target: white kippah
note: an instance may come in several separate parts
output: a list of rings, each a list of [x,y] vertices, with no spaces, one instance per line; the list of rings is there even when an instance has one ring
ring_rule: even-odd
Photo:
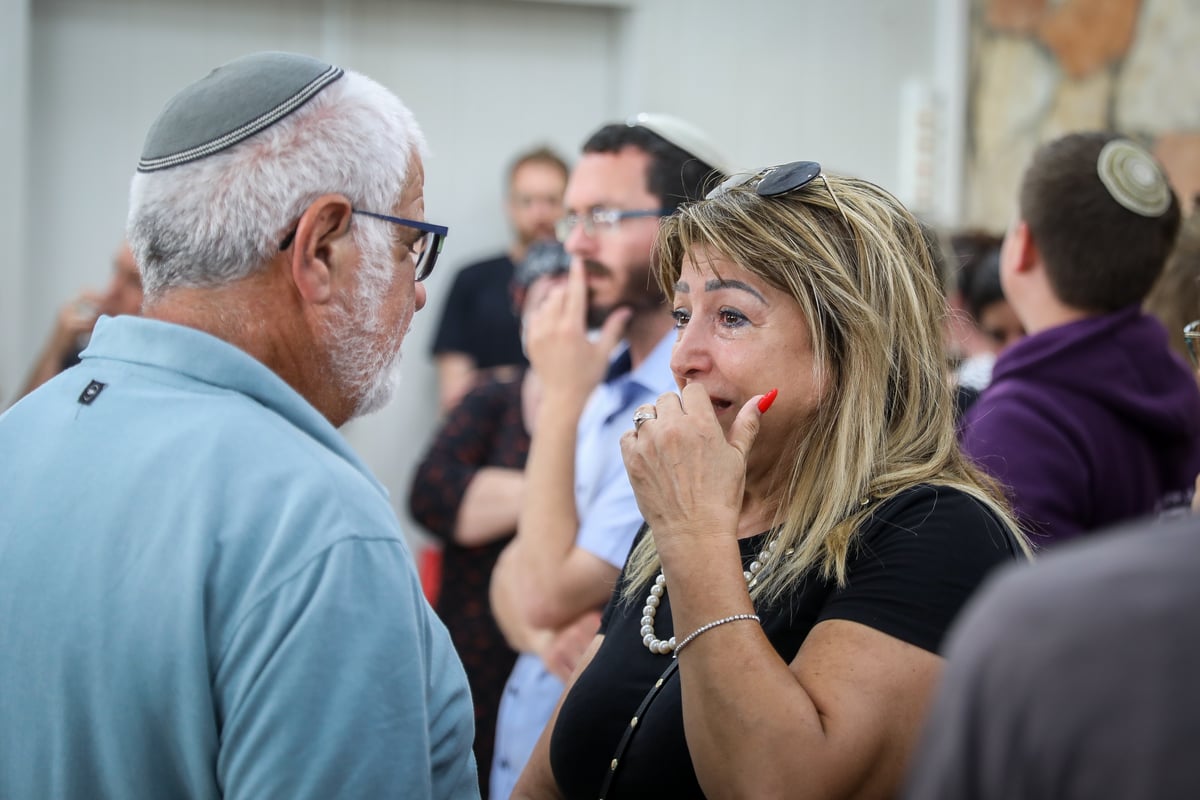
[[[1098,156],[1097,169],[1099,177],[1111,196],[1123,207],[1144,217],[1159,217],[1170,207],[1172,192],[1158,165],[1148,152],[1127,139],[1114,139],[1105,145]]]
[[[671,115],[656,113],[639,113],[627,120],[628,126],[646,128],[677,147],[724,174],[728,174],[729,170],[726,160],[704,132],[694,125]]]

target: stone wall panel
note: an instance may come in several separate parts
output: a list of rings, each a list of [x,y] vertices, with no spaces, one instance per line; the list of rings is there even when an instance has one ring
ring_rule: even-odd
[[[1175,130],[1200,130],[1200,2],[1196,0],[1146,0],[1136,41],[1121,70],[1116,89],[1115,126],[1121,131],[1142,131],[1155,134]]]
[[[1046,0],[987,0],[986,17],[987,25],[994,30],[1013,33],[1028,33],[1036,30],[1038,24],[1045,15],[1047,4]]]
[[[1083,130],[1103,130],[1109,126],[1110,105],[1115,80],[1111,70],[1104,70],[1085,78],[1064,80],[1058,85],[1053,104],[1039,131],[1039,141],[1048,141],[1071,132]]]
[[[1055,54],[1065,73],[1074,78],[1086,77],[1109,64],[1125,56],[1133,40],[1141,0],[1070,0],[1049,14],[1039,23],[1037,31],[1039,37]]]
[[[1044,142],[1075,130],[1115,129],[1153,146],[1187,212],[1200,188],[1200,0],[974,0],[971,37],[972,69],[963,226],[1002,229],[1011,221],[1020,176],[1034,150]]]
[[[985,191],[967,192],[972,199],[966,210],[968,226],[1003,230],[1010,220],[1020,173],[1032,152],[1045,120],[1052,111],[1061,74],[1049,55],[1031,39],[1011,36],[992,36],[983,38],[976,54],[978,60],[971,121],[972,153],[968,161],[967,178],[969,187],[987,187]]]
[[[1161,136],[1154,144],[1154,154],[1162,164],[1172,186],[1179,198],[1185,214],[1194,211],[1196,195],[1200,192],[1200,132],[1169,132]]]

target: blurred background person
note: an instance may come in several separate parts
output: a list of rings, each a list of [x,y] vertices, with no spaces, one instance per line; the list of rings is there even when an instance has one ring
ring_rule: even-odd
[[[981,230],[958,231],[945,237],[945,246],[941,245],[942,237],[932,237],[931,245],[946,259],[946,293],[949,310],[946,320],[946,345],[951,365],[957,370],[964,361],[978,354],[991,352],[991,348],[979,328],[970,312],[966,298],[969,285],[981,262],[988,253],[998,249],[1002,241],[1002,237],[990,232]]]
[[[963,418],[962,443],[966,452],[1005,486],[1024,530],[1040,545],[1051,544],[1128,519],[1188,504],[1200,463],[1200,394],[1194,377],[1171,351],[1163,325],[1140,308],[1172,251],[1180,223],[1180,206],[1158,163],[1142,146],[1110,131],[1066,134],[1038,148],[1022,175],[1017,214],[1005,238],[999,262],[1004,293],[1028,335],[998,355],[991,383]]]
[[[409,495],[409,512],[441,543],[439,585],[435,594],[434,608],[447,627],[468,675],[475,711],[475,749],[482,795],[487,798],[498,708],[502,691],[518,654],[506,642],[491,613],[488,596],[491,573],[499,554],[515,533],[524,491],[524,468],[540,392],[538,377],[530,368],[520,367],[515,375],[506,371],[482,371],[479,380],[448,413],[415,473]],[[552,285],[562,280],[568,263],[562,245],[555,241],[534,243],[517,267],[511,292],[514,305],[523,319],[540,305]],[[539,651],[551,642],[549,633],[538,639]]]
[[[1163,323],[1173,350],[1184,358],[1196,379],[1200,383],[1200,213],[1196,212],[1194,203],[1192,212],[1183,222],[1174,247],[1162,274],[1143,305],[1143,309]],[[1190,509],[1195,513],[1200,513],[1200,474],[1197,474]]]
[[[999,263],[1000,249],[996,248],[985,256],[973,276],[965,297],[968,309],[995,353],[999,353],[1023,337],[1025,332],[1015,311],[1005,297],[1001,280]]]
[[[1172,349],[1183,359],[1192,364],[1193,356],[1185,340],[1184,329],[1189,323],[1200,317],[1200,213],[1194,210],[1183,222],[1174,246],[1161,275],[1143,304],[1144,310],[1158,319],[1166,328]]]
[[[59,310],[54,327],[39,354],[17,398],[27,394],[63,370],[78,363],[80,353],[86,346],[96,321],[100,316],[135,315],[140,313],[143,298],[141,278],[132,252],[128,244],[123,242],[113,257],[111,278],[107,287],[102,293],[86,290]]]
[[[539,241],[554,241],[556,223],[563,215],[563,199],[568,173],[567,163],[549,148],[541,147],[516,156],[508,172],[508,191],[505,209],[514,237],[506,253],[463,267],[456,275],[444,305],[432,348],[438,383],[439,408],[444,412],[454,406],[471,386],[480,369],[509,368],[510,376],[516,374],[515,369],[528,363],[521,346],[519,315],[513,309],[511,289],[516,264],[523,260],[530,245]]]
[[[1192,636],[1200,594],[1200,519],[1186,516],[1172,521],[1141,522],[1054,550],[1030,566],[1004,571],[973,600],[947,636],[947,662],[903,796],[910,800],[1192,800],[1200,786],[1200,760],[1195,757],[1200,734],[1200,647]]]
[[[1024,329],[1015,311],[1005,297],[1000,276],[1000,248],[999,243],[981,256],[973,269],[962,273],[961,294],[964,310],[969,316],[970,322],[982,336],[981,344],[974,354],[965,358],[959,366],[957,376],[960,386],[978,395],[990,382],[993,367],[998,354],[1024,336]]]

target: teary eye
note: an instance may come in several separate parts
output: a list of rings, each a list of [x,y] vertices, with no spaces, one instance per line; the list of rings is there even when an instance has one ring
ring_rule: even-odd
[[[719,316],[722,325],[729,327],[736,327],[747,321],[747,317],[734,309],[720,309]]]

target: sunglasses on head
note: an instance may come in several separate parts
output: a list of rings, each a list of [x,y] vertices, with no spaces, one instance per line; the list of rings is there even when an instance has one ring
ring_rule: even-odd
[[[758,180],[755,191],[759,196],[768,198],[782,196],[797,191],[820,177],[826,189],[842,216],[846,217],[845,211],[822,172],[820,164],[812,161],[798,161],[764,168],[754,173],[745,173],[728,178],[708,193],[704,199],[711,199],[722,196],[733,189]]]

